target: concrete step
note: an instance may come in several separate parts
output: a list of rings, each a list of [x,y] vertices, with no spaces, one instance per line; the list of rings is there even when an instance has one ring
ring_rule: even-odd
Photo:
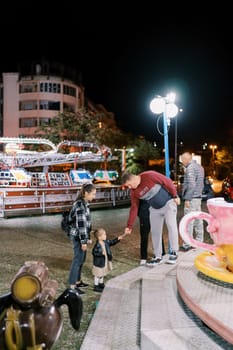
[[[119,349],[136,350],[140,349],[140,323],[141,291],[141,282],[144,271],[142,269],[138,268],[114,278],[108,281],[102,294],[96,310],[86,334],[80,350],[100,350]]]
[[[142,285],[141,316],[141,326],[140,330],[141,336],[141,349],[146,350],[160,350],[177,349],[181,350],[194,349],[198,349],[209,350],[232,349],[233,346],[223,340],[202,323],[202,321],[192,313],[182,301],[177,291],[176,278],[177,265],[172,267],[165,264],[163,266],[159,266],[146,273],[143,278]]]
[[[183,302],[177,290],[176,279],[177,267],[182,259],[182,255],[188,253],[180,253],[178,263],[174,266],[165,263],[155,267],[140,266],[126,273],[116,277],[108,281],[104,290],[81,347],[80,350],[153,350],[165,350],[172,349],[187,350],[198,349],[209,350],[232,349],[233,345],[228,343],[207,327],[202,322]]]

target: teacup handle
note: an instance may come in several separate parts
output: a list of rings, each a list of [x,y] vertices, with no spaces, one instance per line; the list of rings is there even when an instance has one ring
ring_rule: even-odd
[[[183,241],[190,245],[190,246],[199,248],[210,251],[214,253],[216,248],[214,244],[210,244],[198,241],[191,236],[190,237],[189,230],[189,225],[193,219],[200,219],[204,220],[208,223],[208,227],[206,228],[210,227],[212,232],[215,232],[217,229],[216,224],[216,220],[213,216],[208,213],[203,212],[199,211],[193,211],[183,216],[180,221],[179,226],[179,231]]]

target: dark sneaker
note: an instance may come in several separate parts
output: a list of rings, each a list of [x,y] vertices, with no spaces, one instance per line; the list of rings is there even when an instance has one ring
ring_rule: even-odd
[[[178,249],[181,251],[186,252],[192,249],[192,247],[190,246],[182,246]]]
[[[77,291],[79,295],[84,294],[86,293],[80,289],[76,286],[74,289],[76,290],[74,291]]]
[[[148,266],[152,266],[150,267],[156,266],[162,263],[163,261],[163,259],[158,257],[153,259],[152,259],[145,264]]]
[[[100,292],[100,294],[103,290],[103,288],[102,288],[98,285],[94,285],[93,291],[94,290],[96,292]]]
[[[176,252],[172,252],[169,256],[168,260],[167,261],[168,264],[175,264],[177,261],[178,256]]]
[[[79,288],[84,288],[88,287],[88,284],[83,282],[83,281],[78,282],[80,283],[76,283],[76,287]]]
[[[99,283],[99,287],[103,289],[105,288],[105,284],[103,283]]]

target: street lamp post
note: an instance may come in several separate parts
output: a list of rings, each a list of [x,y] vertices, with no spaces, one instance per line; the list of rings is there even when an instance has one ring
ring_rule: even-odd
[[[215,150],[217,149],[217,145],[212,145],[212,144],[209,146],[212,151],[212,158],[213,170],[213,174],[215,177]]]
[[[159,114],[163,113],[163,131],[164,139],[165,161],[165,175],[170,178],[170,175],[169,152],[168,131],[168,126],[170,126],[170,119],[176,116],[178,112],[178,107],[174,104],[175,98],[175,94],[173,93],[169,93],[166,97],[162,97],[160,96],[156,97],[151,101],[150,106],[151,111],[155,114]]]
[[[215,150],[217,149],[217,145],[210,145],[210,149],[212,150],[212,159],[214,162],[215,156]]]
[[[174,180],[177,181],[177,177],[178,167],[177,169],[178,161],[177,157],[178,149],[178,118],[175,118],[175,134],[174,151]],[[183,112],[183,109],[179,109],[179,112]],[[182,145],[182,142],[180,142],[179,145]]]
[[[174,152],[174,180],[176,183],[177,179],[177,119],[179,118],[176,118],[175,123],[175,137]]]
[[[121,148],[122,156],[122,164],[121,168],[122,174],[126,169],[126,151],[125,146],[122,150]]]
[[[165,160],[165,173],[167,177],[170,177],[170,172],[169,155],[169,150],[168,133],[168,121],[166,113],[166,109],[165,107],[163,114],[163,122],[164,138],[164,142]]]
[[[128,151],[132,153],[133,151],[134,153],[134,149],[133,148],[127,149],[124,147],[120,149],[115,149],[115,151],[121,151],[121,169],[122,173],[124,173],[126,169],[126,151]]]

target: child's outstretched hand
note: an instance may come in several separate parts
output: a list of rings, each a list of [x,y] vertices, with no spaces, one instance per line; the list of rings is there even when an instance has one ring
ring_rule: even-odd
[[[117,238],[120,240],[121,240],[126,236],[130,234],[127,233],[125,233],[121,235]]]

